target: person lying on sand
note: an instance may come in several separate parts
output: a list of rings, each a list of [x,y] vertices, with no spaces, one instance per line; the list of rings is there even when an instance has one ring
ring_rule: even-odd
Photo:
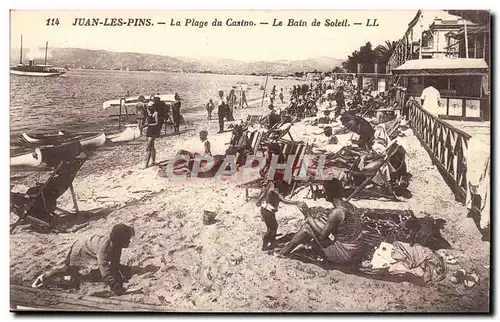
[[[280,202],[291,205],[298,205],[298,202],[286,200],[283,195],[287,193],[289,189],[289,185],[282,181],[277,181],[275,185],[271,180],[267,186],[263,191],[257,202],[257,207],[261,206],[261,216],[267,228],[267,230],[263,237],[263,241],[262,250],[269,250],[275,247],[278,224],[276,220],[276,215]],[[263,205],[262,202],[265,198],[265,202]]]
[[[338,138],[333,134],[333,130],[331,126],[326,126],[323,130],[324,137],[313,143],[313,152],[319,152],[326,151],[325,146],[328,145],[335,145],[339,144]]]
[[[306,244],[312,240],[319,246],[323,253],[325,259],[330,263],[343,264],[355,263],[361,259],[363,247],[363,236],[360,215],[356,213],[354,206],[348,202],[342,199],[344,192],[343,187],[339,180],[333,179],[324,183],[325,194],[327,201],[332,202],[334,208],[324,220],[312,218],[309,209],[303,202],[299,205],[306,218],[306,222],[293,238],[279,253],[279,257],[287,257],[298,246],[302,244]]]
[[[124,224],[118,224],[113,227],[109,236],[93,235],[81,239],[74,242],[70,249],[64,262],[61,266],[43,274],[38,277],[31,287],[37,288],[51,283],[57,278],[61,278],[68,275],[74,278],[78,278],[79,270],[83,267],[96,264],[99,268],[103,282],[117,295],[121,295],[125,293],[123,285],[124,279],[120,270],[120,259],[123,248],[128,248],[131,239],[135,234],[134,228],[128,226]]]

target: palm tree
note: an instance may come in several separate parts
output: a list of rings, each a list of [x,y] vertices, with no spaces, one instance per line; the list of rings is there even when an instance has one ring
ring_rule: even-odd
[[[390,40],[386,41],[384,45],[380,45],[375,48],[375,55],[376,53],[378,63],[385,64],[388,62],[392,54],[395,50],[399,42],[395,41],[388,41]]]

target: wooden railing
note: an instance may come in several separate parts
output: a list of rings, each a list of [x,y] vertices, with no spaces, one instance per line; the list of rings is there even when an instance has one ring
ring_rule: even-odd
[[[465,158],[468,146],[468,141],[471,136],[464,132],[441,120],[437,117],[424,110],[417,101],[408,101],[409,120],[414,133],[417,137],[430,156],[433,162],[437,167],[444,179],[455,194],[456,200],[465,203],[468,184],[466,176],[467,170],[467,166]]]

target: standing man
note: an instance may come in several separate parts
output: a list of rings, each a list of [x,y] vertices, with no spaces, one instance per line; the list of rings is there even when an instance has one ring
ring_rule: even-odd
[[[227,102],[225,98],[224,97],[224,93],[221,89],[219,92],[218,117],[219,123],[219,132],[217,133],[223,133],[224,131],[224,119],[226,116],[227,106]]]
[[[334,121],[336,121],[337,117],[342,113],[342,109],[346,108],[345,107],[345,98],[343,92],[343,88],[344,87],[340,86],[335,96],[336,104],[337,105],[336,108],[334,117]]]
[[[242,91],[241,102],[241,106],[243,109],[245,104],[247,108],[249,107],[246,97],[246,92],[244,91]]]
[[[434,87],[435,83],[435,81],[431,81],[429,86],[424,89],[421,96],[421,101],[423,109],[424,109],[431,113],[436,115],[437,117],[437,113],[439,109],[439,104],[440,94],[438,90]]]
[[[179,128],[181,120],[181,115],[180,111],[181,107],[181,100],[178,94],[176,92],[174,96],[175,102],[172,108],[172,116],[174,129],[174,133],[179,134]]]

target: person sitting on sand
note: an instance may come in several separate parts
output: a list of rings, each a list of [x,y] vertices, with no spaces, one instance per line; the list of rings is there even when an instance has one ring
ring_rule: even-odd
[[[212,119],[212,112],[214,108],[214,104],[212,99],[209,99],[209,101],[206,105],[206,109],[208,114],[207,119],[210,120]]]
[[[264,167],[260,172],[263,177],[269,170],[273,157],[275,154],[278,158],[277,162],[278,164],[282,164],[286,163],[286,159],[281,148],[279,144],[275,142],[271,143],[269,143],[267,147],[266,159],[266,163]],[[283,176],[285,170],[281,169],[276,169],[275,172],[275,179],[280,179],[276,176]]]
[[[226,155],[235,155],[236,165],[240,166],[245,164],[245,160],[246,152],[248,145],[248,138],[241,125],[237,125],[233,131],[233,135],[231,140],[229,149],[227,150]]]
[[[325,143],[328,144],[339,144],[338,138],[333,134],[333,130],[332,127],[328,126],[327,125],[324,129],[324,134],[327,139]]]
[[[329,110],[325,110],[324,112],[324,116],[319,118],[317,121],[317,124],[330,124],[333,120],[330,116],[330,112]]]
[[[33,284],[32,287],[36,288],[53,283],[58,278],[62,278],[69,275],[74,279],[78,280],[79,272],[81,268],[93,265],[98,265],[102,280],[116,295],[121,295],[125,293],[123,285],[124,279],[121,267],[120,260],[123,248],[128,248],[131,239],[135,234],[135,229],[124,224],[117,224],[112,228],[111,233],[107,236],[98,235],[96,234],[77,240],[72,244],[64,262],[61,266],[43,274],[38,277]]]
[[[272,128],[281,121],[280,115],[277,112],[272,104],[270,104],[268,108],[270,109],[269,118],[269,123],[268,128],[270,129]]]
[[[306,218],[306,222],[293,238],[278,254],[282,257],[287,256],[299,245],[308,243],[312,239],[320,248],[326,261],[337,264],[349,264],[358,262],[362,258],[363,244],[363,237],[361,219],[354,206],[348,202],[343,200],[344,188],[338,179],[334,179],[324,182],[324,186],[326,199],[332,203],[334,207],[327,218],[320,218],[316,219],[311,216],[309,208],[302,202],[300,208]]]
[[[276,184],[271,181],[263,191],[257,202],[257,206],[261,208],[261,216],[267,228],[267,230],[263,237],[263,241],[262,250],[270,250],[276,246],[276,238],[278,226],[276,219],[276,215],[280,202],[291,205],[298,205],[298,202],[286,200],[284,196],[290,190],[288,184],[282,181],[277,181]],[[262,205],[262,202],[265,198],[265,201]]]
[[[150,159],[152,161],[151,165],[155,165],[156,156],[156,152],[154,144],[156,138],[160,136],[162,125],[159,118],[158,112],[156,111],[155,104],[150,104],[152,105],[148,105],[148,115],[145,127],[146,127],[147,145],[147,153],[145,161],[145,168],[148,168]]]
[[[333,134],[333,130],[331,126],[326,126],[323,130],[324,138],[320,139],[319,140],[319,145],[315,143],[313,143],[313,152],[319,152],[326,151],[325,146],[328,145],[335,145],[339,144],[338,138]],[[320,133],[315,133],[318,134]]]
[[[205,155],[212,156],[210,143],[208,139],[208,131],[204,130],[203,130],[199,132],[199,136],[201,141],[203,145],[203,155]]]

